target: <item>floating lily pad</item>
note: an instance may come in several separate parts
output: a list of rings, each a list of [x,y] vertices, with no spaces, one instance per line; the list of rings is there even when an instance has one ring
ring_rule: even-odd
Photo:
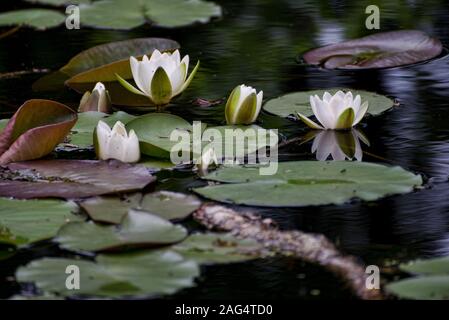
[[[155,25],[165,27],[179,27],[192,24],[197,22],[204,23],[208,22],[211,18],[221,16],[221,7],[212,2],[199,0],[103,0],[96,1],[78,0],[73,1],[61,0],[37,0],[29,2],[36,2],[49,5],[61,6],[67,3],[74,4],[79,4],[81,20],[81,25],[102,29],[108,29],[129,30],[135,28],[148,22]],[[64,23],[66,16],[56,10],[44,9],[25,9],[21,10],[11,11],[0,15],[0,25],[15,25],[25,24],[39,29],[43,29],[60,25]]]
[[[128,30],[144,24],[149,20],[153,24],[164,27],[178,27],[188,25],[197,22],[207,23],[213,17],[219,17],[221,14],[221,7],[212,2],[208,2],[199,0],[143,0],[139,1],[119,0],[104,0],[95,2],[91,5],[81,6],[82,23],[87,26],[98,28]]]
[[[0,26],[20,25],[24,25],[36,28],[37,29],[42,30],[60,25],[65,21],[66,17],[65,15],[57,11],[48,9],[23,9],[19,10],[13,11],[8,12],[0,13]]]
[[[311,95],[317,95],[321,98],[326,91],[331,94],[335,94],[339,90],[347,91],[351,90],[354,96],[360,95],[362,101],[369,101],[368,113],[371,115],[378,115],[394,106],[395,102],[391,99],[385,96],[374,93],[361,90],[357,90],[337,88],[332,89],[324,89],[290,93],[277,98],[272,99],[266,102],[264,106],[264,110],[278,116],[285,117],[290,115],[294,115],[298,112],[308,117],[313,115],[309,100]]]
[[[47,100],[34,99],[27,101],[21,106],[10,120],[0,135],[0,164],[5,164],[10,162],[37,159],[42,157],[52,152],[56,145],[62,141],[74,125],[77,120],[77,114],[65,105],[53,101]]]
[[[403,280],[392,283],[387,286],[387,290],[403,298],[426,300],[434,300],[449,299],[449,276],[439,275],[433,275],[431,276],[427,276],[419,277],[408,279]]]
[[[416,299],[449,299],[449,257],[442,257],[425,260],[419,260],[406,264],[401,264],[400,268],[404,271],[415,274],[418,274],[418,276],[390,283],[387,287],[388,291],[392,292],[400,297]]]
[[[244,261],[260,257],[263,247],[254,240],[246,239],[239,239],[229,234],[211,233],[197,233],[189,236],[187,239],[171,248],[173,250],[181,254],[186,258],[191,259],[201,264],[231,263]]]
[[[135,209],[143,212],[147,212],[156,215],[165,219],[182,219],[188,216],[202,204],[197,197],[180,193],[167,191],[160,191],[144,195],[140,194],[126,195],[121,198],[113,197],[95,197],[82,202],[80,205],[89,215],[95,221],[117,224],[121,222],[130,209]]]
[[[178,141],[171,141],[170,138],[171,133],[176,130],[188,132],[188,133],[192,132],[192,125],[188,122],[180,117],[175,115],[164,113],[151,113],[138,117],[126,124],[127,130],[134,130],[139,138],[141,153],[154,157],[163,158],[170,158],[170,152],[175,145],[178,144]]]
[[[89,111],[91,112],[85,112],[78,114],[78,121],[72,129],[69,138],[70,143],[77,146],[81,148],[85,148],[93,145],[93,133],[99,121],[101,120],[105,122],[111,127],[116,123],[114,122],[120,121],[125,124],[136,117],[125,112],[119,111],[111,115],[106,114],[101,112]]]
[[[71,221],[80,221],[83,219],[71,213],[77,212],[78,208],[75,203],[56,200],[17,200],[0,198],[0,243],[16,245],[23,245],[42,240],[48,239],[54,237],[61,226]]]
[[[224,182],[225,184],[214,185],[194,189],[195,192],[207,198],[223,202],[248,205],[274,207],[294,207],[314,205],[337,204],[342,204],[354,198],[370,201],[389,195],[406,193],[411,191],[422,184],[422,178],[399,167],[389,167],[377,164],[368,163],[337,161],[328,162],[316,161],[279,162],[278,172],[272,176],[260,175],[258,167],[224,167],[213,172],[204,178],[213,181]]]
[[[132,165],[113,160],[107,161],[79,160],[40,160],[17,163],[12,163],[3,168],[4,172],[0,181],[0,196],[26,199],[31,198],[45,198],[49,197],[64,198],[77,198],[116,193],[138,191],[156,180],[145,167],[138,165]]]
[[[221,139],[215,139],[215,137],[211,139],[213,141],[203,141],[203,147],[206,148],[212,147],[215,151],[222,150],[225,154],[217,155],[226,160],[231,160],[235,158],[241,159],[248,154],[254,154],[257,150],[269,147],[274,147],[280,138],[274,133],[264,129],[256,125],[227,125],[225,126],[209,127],[204,130],[203,135],[204,136],[203,140],[208,140],[204,137],[213,137],[212,131],[217,131],[221,137]],[[265,139],[259,139],[259,135],[262,130],[266,130],[263,135]],[[243,139],[237,139],[236,137],[246,137]],[[225,150],[230,150],[228,154]]]
[[[114,298],[129,296],[147,296],[165,294],[172,294],[181,289],[194,286],[193,279],[199,275],[199,266],[193,261],[184,259],[180,254],[168,251],[149,251],[138,253],[128,254],[98,255],[95,262],[76,259],[52,258],[45,258],[33,261],[27,265],[18,269],[16,273],[16,278],[20,282],[34,283],[38,288],[47,293],[65,296],[83,295]],[[69,290],[66,286],[67,277],[66,268],[71,265],[79,267],[80,283],[80,290]]]
[[[155,215],[135,210],[130,210],[123,220],[120,226],[108,226],[96,224],[92,222],[76,222],[67,224],[60,229],[56,241],[64,248],[77,251],[102,251],[130,247],[153,246],[172,244],[182,240],[187,236],[187,232],[181,225],[175,225],[170,222]]]
[[[311,50],[303,55],[305,62],[314,65],[321,65],[329,69],[340,68],[353,69],[380,68],[393,67],[411,64],[431,59],[439,55],[442,51],[442,44],[438,39],[431,37],[422,31],[414,30],[402,30],[398,31],[384,32],[371,35],[358,39],[351,40]]]

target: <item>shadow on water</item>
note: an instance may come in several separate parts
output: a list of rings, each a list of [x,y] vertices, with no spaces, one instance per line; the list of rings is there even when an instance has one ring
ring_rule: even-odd
[[[342,2],[281,0],[273,1],[219,1],[224,8],[225,17],[206,25],[199,25],[173,30],[144,26],[128,32],[84,29],[72,31],[59,28],[43,32],[36,32],[25,28],[0,41],[0,73],[38,68],[57,69],[67,62],[70,57],[89,47],[111,41],[150,36],[173,38],[182,44],[182,53],[188,53],[192,61],[201,60],[201,67],[191,87],[171,110],[189,120],[200,120],[213,124],[223,124],[223,105],[211,107],[189,106],[195,98],[219,99],[227,96],[234,86],[243,82],[263,90],[266,100],[291,91],[333,87],[347,87],[372,91],[396,98],[401,105],[380,116],[363,121],[362,128],[370,143],[364,150],[363,160],[397,165],[422,174],[428,179],[428,188],[405,195],[395,196],[372,202],[355,201],[345,205],[289,209],[256,209],[264,216],[273,218],[282,229],[296,229],[325,234],[345,252],[358,256],[363,263],[385,265],[389,262],[405,261],[414,258],[449,254],[449,185],[447,181],[449,170],[449,57],[443,57],[418,65],[390,69],[355,71],[323,70],[298,64],[298,54],[314,47],[369,34],[365,27],[365,6],[377,2],[381,10],[381,31],[410,28],[423,30],[439,38],[447,46],[449,42],[448,4],[444,1],[416,1],[412,4],[386,1],[346,1]],[[320,268],[288,259],[270,259],[226,266],[206,267],[197,287],[180,292],[173,297],[206,298],[246,297],[279,298],[351,297],[339,281]],[[0,117],[7,117],[24,101],[30,98],[51,98],[75,107],[81,97],[70,89],[34,93],[30,85],[42,75],[27,75],[22,77],[0,81]],[[34,255],[30,249],[26,255],[0,262],[0,297],[6,298],[20,289],[13,281],[8,280],[18,265],[28,262]],[[156,188],[184,191],[200,183],[190,172],[160,172],[160,183]],[[292,121],[264,114],[259,119],[265,128],[278,128],[285,139],[304,135],[306,129]],[[292,144],[280,150],[281,160],[315,159],[310,143]],[[19,4],[1,4],[3,10],[24,6]]]

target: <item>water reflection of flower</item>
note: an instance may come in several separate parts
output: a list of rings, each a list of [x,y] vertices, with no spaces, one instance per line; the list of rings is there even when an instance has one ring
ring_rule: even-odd
[[[361,161],[363,156],[362,145],[361,147],[360,139],[365,145],[369,146],[369,142],[366,136],[360,131],[356,129],[348,131],[322,130],[324,131],[313,131],[312,153],[316,153],[316,159],[320,161],[326,161],[329,157],[333,160],[354,160]]]

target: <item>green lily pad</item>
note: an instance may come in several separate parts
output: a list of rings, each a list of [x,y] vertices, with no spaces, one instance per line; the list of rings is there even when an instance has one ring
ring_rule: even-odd
[[[338,90],[351,91],[355,96],[360,94],[362,102],[367,100],[369,104],[367,113],[371,115],[378,115],[393,107],[395,103],[393,100],[385,96],[374,93],[361,90],[357,90],[340,88],[334,88],[332,89],[324,89],[290,93],[277,98],[272,99],[266,102],[263,108],[268,112],[282,117],[286,117],[290,115],[296,115],[298,112],[308,117],[313,115],[309,100],[311,95],[317,95],[321,98],[326,91],[334,95]]]
[[[202,204],[197,197],[180,193],[167,191],[160,191],[144,195],[140,194],[126,195],[122,198],[112,197],[97,197],[88,199],[79,204],[89,215],[94,221],[117,224],[121,222],[130,209],[135,209],[143,212],[147,212],[156,215],[165,219],[182,219],[188,216]]]
[[[175,245],[170,249],[179,253],[186,258],[191,259],[201,264],[234,263],[254,259],[259,257],[263,247],[254,240],[246,239],[239,239],[230,234],[210,233],[197,233],[189,236],[187,239],[180,243]]]
[[[428,300],[436,300],[449,299],[449,276],[439,275],[428,276],[418,277],[407,279],[395,282],[387,285],[387,290],[403,298],[413,299]]]
[[[189,122],[177,116],[164,113],[151,113],[139,117],[128,123],[126,127],[129,130],[134,129],[139,138],[140,142],[141,152],[152,157],[163,158],[170,158],[170,152],[176,144],[178,148],[182,142],[188,143],[186,141],[178,140],[170,140],[171,133],[177,131],[181,134],[186,133],[189,137],[189,145],[184,147],[190,149],[194,157],[199,156],[194,153],[194,148],[190,145],[193,139],[192,135],[193,127]],[[259,149],[275,145],[278,139],[274,139],[267,130],[265,143],[258,142],[257,129],[263,129],[253,124],[252,126],[219,126],[215,127],[201,128],[202,132],[202,142],[202,148],[208,146],[212,147],[216,150],[233,150],[233,155],[245,155],[253,153]],[[246,137],[243,144],[237,144],[235,137],[239,132]],[[226,130],[232,130],[233,135],[225,136]],[[215,137],[215,133],[219,135]]]
[[[204,130],[203,136],[212,136],[211,130],[216,130],[220,135],[222,139],[212,139],[212,141],[203,141],[203,147],[211,147],[218,152],[217,150],[223,150],[224,153],[226,150],[230,150],[234,151],[229,155],[225,154],[220,155],[226,160],[233,160],[235,157],[241,159],[244,155],[253,154],[260,149],[269,147],[273,147],[277,144],[279,137],[270,135],[268,130],[265,131],[265,140],[259,141],[258,130],[266,130],[256,125],[227,125],[225,126],[209,127]],[[230,135],[245,137],[243,144],[237,142],[237,140]],[[228,136],[226,135],[227,131],[229,132]]]
[[[199,0],[143,0],[139,1],[119,0],[105,0],[93,2],[91,5],[81,6],[82,24],[93,27],[99,28],[128,30],[139,26],[146,23],[148,20],[153,24],[164,27],[178,27],[188,25],[197,22],[206,23],[213,17],[219,17],[221,14],[221,7],[212,2],[208,2]]]
[[[110,126],[114,126],[115,122],[120,121],[125,124],[132,120],[136,117],[125,112],[121,111],[116,112],[111,115],[99,112],[92,111],[88,112],[78,113],[78,120],[74,127],[73,127],[69,136],[69,143],[75,145],[81,148],[89,147],[93,145],[93,133],[99,121],[101,120],[105,122]]]
[[[221,16],[221,7],[213,2],[198,0],[107,0],[92,1],[84,0],[77,0],[73,1],[63,0],[31,0],[28,2],[35,2],[48,5],[61,6],[68,3],[73,4],[79,4],[81,20],[81,25],[102,29],[108,29],[129,30],[142,25],[148,22],[158,26],[171,28],[184,26],[199,22],[200,23],[207,23],[211,18]],[[56,10],[44,9],[23,9],[4,13],[0,15],[0,25],[10,25],[25,24],[39,29],[43,29],[60,25],[64,23],[66,16]]]
[[[8,12],[0,13],[0,26],[20,25],[24,25],[36,28],[36,29],[43,30],[57,26],[65,22],[66,16],[58,11],[47,9],[22,9]]]
[[[27,265],[19,268],[16,273],[16,278],[19,282],[34,283],[38,288],[47,293],[63,296],[92,296],[114,298],[129,296],[139,297],[164,294],[172,294],[181,289],[193,286],[195,277],[199,276],[199,266],[193,261],[184,259],[180,254],[168,251],[145,251],[147,252],[107,255],[98,255],[95,262],[74,259],[54,258],[45,258],[33,261]],[[79,267],[80,283],[80,290],[69,290],[66,286],[67,277],[66,268],[72,265]]]
[[[184,239],[187,235],[187,231],[181,225],[175,225],[170,222],[155,215],[135,210],[130,210],[124,218],[120,226],[108,226],[96,224],[92,222],[75,222],[67,224],[61,228],[55,240],[64,248],[76,251],[102,251],[116,249],[121,249],[125,247],[133,247],[165,245],[175,243]]]
[[[420,299],[449,299],[449,256],[430,259],[414,261],[410,263],[400,265],[400,268],[404,271],[418,275],[415,277],[409,278],[393,282],[387,285],[387,290],[403,298]]]
[[[224,183],[226,184],[213,185],[194,189],[195,192],[207,198],[228,203],[273,207],[294,207],[314,205],[337,204],[342,204],[354,198],[370,201],[389,195],[407,193],[423,183],[420,175],[416,175],[399,167],[389,167],[382,165],[369,163],[337,161],[327,162],[319,161],[294,161],[280,163],[276,175],[260,175],[258,167],[224,167],[213,172],[206,176],[205,179]]]
[[[78,208],[75,203],[56,200],[17,200],[0,198],[0,243],[16,245],[25,245],[34,242],[51,238],[55,236],[61,226],[71,221],[80,221],[83,219],[71,213],[77,212]]]
[[[164,113],[151,113],[139,117],[127,123],[126,128],[129,130],[133,129],[139,137],[141,153],[154,157],[161,158],[170,158],[170,151],[179,141],[171,141],[170,138],[171,133],[176,130],[192,132],[192,125],[188,122],[180,117],[175,115]]]

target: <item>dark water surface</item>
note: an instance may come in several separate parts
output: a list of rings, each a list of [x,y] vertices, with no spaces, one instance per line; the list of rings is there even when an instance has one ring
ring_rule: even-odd
[[[410,194],[390,197],[374,202],[354,202],[345,205],[290,209],[259,209],[259,213],[272,218],[285,230],[296,229],[324,234],[337,244],[342,251],[358,256],[362,263],[383,266],[385,279],[393,278],[386,267],[418,257],[429,257],[449,254],[449,62],[449,57],[442,57],[419,65],[381,70],[353,71],[327,71],[301,65],[298,58],[300,53],[313,47],[370,34],[365,28],[365,6],[376,3],[381,9],[381,31],[404,29],[419,29],[437,37],[447,46],[449,42],[449,4],[445,1],[320,1],[269,0],[233,1],[219,1],[224,10],[224,17],[209,24],[170,30],[145,26],[128,32],[83,29],[70,31],[62,27],[43,32],[23,28],[10,37],[0,40],[0,73],[41,68],[58,69],[77,53],[98,44],[138,37],[167,37],[178,41],[182,46],[181,54],[190,54],[191,62],[201,59],[201,67],[190,88],[170,111],[189,120],[200,120],[213,124],[223,123],[223,105],[210,108],[193,107],[189,102],[196,97],[215,99],[227,96],[234,86],[243,83],[264,90],[265,100],[292,91],[333,87],[345,87],[368,90],[394,97],[401,105],[380,116],[364,120],[362,129],[369,139],[371,146],[362,148],[365,152],[363,160],[398,165],[426,176],[428,187]],[[205,267],[196,287],[182,291],[173,297],[204,298],[348,298],[352,296],[333,275],[319,267],[288,259],[281,258],[224,266]],[[33,93],[30,85],[42,75],[29,75],[18,78],[0,80],[0,118],[7,117],[28,98],[51,98],[75,107],[79,103],[80,95],[68,89],[44,93]],[[42,243],[0,263],[0,298],[6,298],[28,288],[19,286],[11,277],[18,266],[40,256],[64,254],[48,243]],[[190,172],[160,172],[157,188],[184,191],[199,183]],[[264,114],[259,118],[263,127],[279,129],[284,138],[299,137],[305,133],[303,126],[291,121]],[[302,145],[296,143],[279,150],[282,160],[315,159],[310,143]],[[1,3],[0,8],[4,11],[24,5]]]

